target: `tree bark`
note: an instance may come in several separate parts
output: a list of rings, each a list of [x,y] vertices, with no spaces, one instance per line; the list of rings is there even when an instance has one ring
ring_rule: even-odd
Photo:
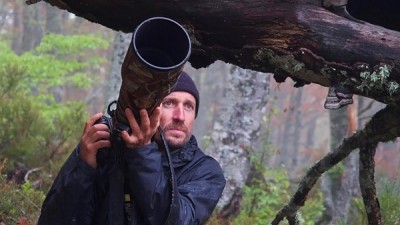
[[[224,89],[225,85],[228,81],[227,78],[231,76],[227,72],[232,66],[223,62],[219,61],[210,66],[209,68],[197,70],[190,66],[189,67],[189,63],[186,64],[184,69],[188,74],[193,75],[192,77],[199,91],[201,101],[199,110],[199,114],[201,117],[197,120],[196,124],[193,129],[193,134],[195,134],[198,143],[202,150],[206,148],[204,146],[208,145],[210,135],[215,121],[220,115],[220,106],[224,104],[222,96],[223,96]]]
[[[105,105],[108,106],[112,102],[117,100],[119,96],[119,92],[122,81],[121,74],[121,66],[126,54],[128,48],[131,41],[131,34],[125,34],[121,32],[117,32],[114,39],[112,56],[111,61],[111,65],[109,70],[109,74],[106,79],[107,89],[106,87],[107,93],[105,101]],[[102,89],[100,87],[99,91]]]
[[[295,96],[296,90],[291,90],[288,94],[287,99],[288,97],[287,104],[285,99],[285,101],[286,109],[283,117],[285,118],[284,121],[282,138],[280,141],[280,152],[279,156],[280,160],[280,165],[285,167],[287,170],[292,172],[291,167],[292,169],[291,161],[293,156],[292,153],[294,129],[294,126],[293,126],[295,118],[295,108],[294,104],[295,100]]]
[[[327,174],[321,178],[322,180],[321,184],[324,197],[324,204],[326,208],[322,218],[317,224],[325,224],[336,225],[340,224],[340,221],[347,222],[351,202],[354,192],[355,187],[357,184],[354,178],[357,177],[357,156],[356,152],[352,152],[347,158],[343,160],[343,169],[339,175],[337,170],[334,177],[333,174]],[[330,148],[334,151],[343,138],[351,136],[356,130],[358,126],[358,121],[356,104],[330,112],[331,136],[331,144]],[[347,131],[345,128],[347,125]]]
[[[343,160],[344,169],[342,173],[338,182],[338,189],[336,192],[336,198],[334,199],[335,205],[335,210],[333,214],[334,215],[331,224],[335,225],[340,224],[340,221],[347,222],[351,203],[354,192],[354,187],[357,185],[355,177],[357,177],[357,152],[352,151],[347,158]],[[347,107],[347,121],[348,127],[346,136],[349,137],[356,132],[357,126],[357,110],[356,105],[351,105]]]
[[[268,99],[269,81],[269,75],[242,69],[236,66],[232,66],[229,81],[224,91],[223,103],[220,110],[222,113],[216,121],[211,136],[211,145],[204,151],[219,161],[224,171],[225,178],[228,180],[222,196],[218,204],[221,209],[230,203],[234,194],[239,193],[246,181],[250,172],[250,155],[252,151],[252,143],[256,142],[259,136],[258,133],[260,131],[263,112],[265,112]]]
[[[302,140],[301,130],[303,127],[303,123],[301,106],[303,93],[303,89],[296,89],[295,91],[294,108],[295,112],[294,113],[294,119],[295,125],[294,123],[293,138],[293,148],[291,160],[291,164],[292,172],[289,176],[290,177],[295,177],[295,171],[296,169],[299,164],[299,161],[298,163],[300,149],[304,142],[300,140]]]
[[[282,81],[288,76],[298,82],[297,86],[312,82],[325,86],[339,83],[348,87],[351,93],[366,96],[388,104],[399,105],[400,95],[400,55],[400,37],[399,32],[367,23],[360,23],[337,15],[323,8],[320,0],[293,0],[283,1],[277,0],[227,1],[217,0],[195,1],[186,0],[180,1],[162,1],[118,0],[113,1],[101,0],[44,0],[49,3],[92,21],[117,30],[132,32],[139,23],[151,16],[166,16],[176,20],[185,26],[191,35],[193,49],[190,61],[195,68],[205,67],[218,59],[248,69],[264,72],[274,72],[277,80]]]
[[[339,201],[343,200],[342,195],[348,196],[348,192],[342,193],[341,190],[343,189],[341,179],[344,174],[346,167],[342,170],[338,169],[332,173],[327,174],[321,178],[323,187],[322,189],[324,196],[324,204],[327,210],[325,210],[323,217],[319,224],[324,224],[337,225],[338,219],[345,219],[343,218],[338,218],[341,210],[345,210],[338,205]],[[333,110],[329,112],[330,124],[330,151],[335,151],[340,144],[342,140],[346,137],[347,131],[346,127],[348,127],[347,107],[342,109]]]

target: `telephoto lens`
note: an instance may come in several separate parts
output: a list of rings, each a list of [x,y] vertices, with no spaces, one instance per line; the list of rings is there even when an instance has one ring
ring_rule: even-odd
[[[147,109],[149,116],[157,106],[159,106],[163,98],[169,94],[171,89],[174,87],[182,71],[185,64],[189,58],[191,51],[191,42],[190,37],[186,30],[178,23],[171,19],[163,17],[153,17],[144,21],[137,26],[132,36],[131,42],[128,49],[121,67],[121,72],[122,82],[115,112],[114,124],[117,128],[120,123],[128,124],[124,111],[126,108],[130,108],[135,116],[136,120],[140,122],[139,109]]]

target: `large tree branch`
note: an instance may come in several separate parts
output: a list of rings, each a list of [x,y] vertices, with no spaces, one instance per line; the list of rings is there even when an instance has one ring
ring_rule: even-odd
[[[360,151],[366,149],[365,146],[376,146],[378,142],[386,142],[390,140],[393,140],[400,135],[400,119],[399,117],[400,109],[388,106],[377,113],[376,113],[365,127],[364,129],[359,131],[352,136],[344,140],[342,144],[334,151],[328,154],[309,169],[307,173],[300,183],[298,188],[289,203],[280,210],[271,224],[273,225],[277,225],[286,217],[293,218],[300,207],[304,205],[308,194],[321,175],[348,156],[354,149],[360,148]]]
[[[311,82],[325,86],[329,86],[333,83],[339,83],[348,87],[352,93],[369,97],[385,103],[399,105],[400,95],[400,55],[400,37],[399,32],[366,23],[359,23],[336,15],[320,6],[320,0],[258,0],[246,1],[234,0],[230,1],[214,0],[197,1],[185,0],[178,1],[102,0],[44,0],[51,4],[94,22],[101,24],[115,30],[130,32],[143,20],[152,16],[165,16],[173,18],[185,26],[190,33],[193,44],[193,50],[190,61],[195,68],[205,67],[218,59],[245,68],[263,72],[274,72],[279,81],[289,76],[302,84]]]

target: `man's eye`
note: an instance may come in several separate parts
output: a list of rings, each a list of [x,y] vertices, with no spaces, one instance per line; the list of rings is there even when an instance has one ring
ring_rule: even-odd
[[[188,110],[194,110],[194,106],[191,104],[185,104],[185,108]]]
[[[173,102],[171,101],[166,101],[162,103],[164,107],[169,107],[173,106]]]

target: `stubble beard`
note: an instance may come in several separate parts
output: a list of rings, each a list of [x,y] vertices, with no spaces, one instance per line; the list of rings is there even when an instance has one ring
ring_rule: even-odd
[[[168,124],[163,128],[163,129],[166,134],[165,137],[168,145],[171,150],[173,150],[178,149],[183,147],[189,142],[191,135],[191,133],[184,124],[174,123],[175,122]],[[173,134],[168,135],[168,131],[177,127],[185,134],[178,136],[177,136],[171,135]]]

